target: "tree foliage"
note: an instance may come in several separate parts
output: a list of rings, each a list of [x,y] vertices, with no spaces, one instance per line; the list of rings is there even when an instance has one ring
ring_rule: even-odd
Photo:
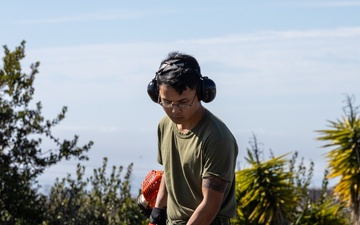
[[[22,72],[21,60],[25,57],[25,41],[12,52],[4,45],[4,56],[2,60],[3,64],[0,68],[0,182],[0,222],[3,224],[38,224],[44,214],[43,202],[44,200],[43,196],[37,194],[36,178],[43,173],[45,169],[63,160],[68,160],[73,157],[80,160],[87,160],[86,153],[92,145],[91,141],[82,147],[78,147],[78,136],[74,136],[73,140],[61,140],[53,135],[52,129],[64,119],[67,110],[64,106],[56,118],[51,120],[45,119],[42,115],[42,110],[41,102],[32,104],[33,97],[35,89],[33,83],[38,72],[39,62],[34,63],[30,66],[31,72],[28,74]],[[40,145],[45,137],[54,143],[54,148],[43,151]]]
[[[331,178],[340,177],[340,181],[336,186],[334,190],[342,200],[348,202],[349,205],[352,212],[352,216],[353,224],[358,225],[360,224],[360,151],[360,117],[358,114],[358,107],[353,106],[354,98],[347,96],[346,103],[343,116],[335,121],[328,121],[330,129],[317,131],[322,135],[317,139],[330,142],[322,147],[332,147],[333,149],[326,154],[329,164],[329,173],[328,177]]]
[[[252,148],[247,150],[248,154],[247,161],[250,165],[250,168],[241,170],[236,173],[238,210],[238,220],[239,224],[262,224],[266,225],[281,224],[290,224],[292,213],[300,200],[295,187],[292,183],[293,174],[289,171],[285,171],[285,165],[286,161],[285,156],[273,157],[267,161],[263,161],[259,158],[262,152],[258,147],[256,138],[254,137]]]
[[[349,223],[343,202],[335,200],[332,196],[328,195],[328,191],[327,186],[328,182],[327,177],[324,177],[321,197],[317,199],[310,198],[310,186],[314,168],[314,163],[311,161],[309,167],[305,166],[303,158],[297,163],[298,154],[296,151],[290,160],[286,160],[285,155],[274,157],[271,151],[271,157],[267,160],[263,159],[263,152],[259,147],[255,135],[251,144],[251,149],[247,149],[248,155],[246,159],[250,167],[236,172],[236,188],[237,210],[237,217],[233,220],[233,224],[254,225],[315,225],[344,225]]]
[[[85,167],[78,164],[77,171],[77,179],[72,179],[70,174],[61,180],[57,179],[56,183],[52,188],[48,203],[49,213],[49,218],[46,224],[61,225],[74,225],[81,224],[96,225],[100,224],[105,225],[123,225],[140,224],[147,220],[140,212],[135,200],[131,198],[130,191],[130,179],[133,163],[128,166],[126,174],[122,178],[123,166],[117,167],[113,166],[110,176],[106,174],[107,162],[107,158],[104,159],[102,168],[94,169],[93,175],[88,178],[84,178],[85,171]]]

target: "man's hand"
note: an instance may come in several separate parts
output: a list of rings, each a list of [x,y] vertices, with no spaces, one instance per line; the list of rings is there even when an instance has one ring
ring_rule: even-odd
[[[148,225],[166,225],[166,209],[164,208],[158,208],[154,207],[151,213],[150,218],[150,224]]]
[[[140,209],[140,212],[148,218],[150,217],[152,210],[150,207],[148,202],[144,199],[143,195],[140,195],[137,199],[137,203]]]

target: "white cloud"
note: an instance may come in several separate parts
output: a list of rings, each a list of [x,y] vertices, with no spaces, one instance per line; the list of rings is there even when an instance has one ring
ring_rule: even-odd
[[[360,56],[360,27],[344,28],[307,30],[275,31],[260,32],[204,39],[182,40],[171,42],[153,42],[73,46],[57,48],[33,49],[28,50],[28,61],[41,61],[40,72],[37,81],[41,90],[49,97],[53,91],[56,98],[73,99],[77,101],[83,99],[102,101],[136,99],[135,95],[144,96],[146,84],[152,79],[160,61],[172,50],[179,50],[196,56],[202,66],[203,73],[216,80],[217,84],[228,94],[235,92],[234,86],[240,86],[247,94],[259,96],[263,95],[300,94],[304,92],[317,94],[329,91],[354,90],[359,79],[360,68],[357,60]]]
[[[181,10],[176,8],[171,8],[152,10],[143,10],[139,9],[135,10],[121,9],[117,6],[111,10],[97,10],[93,13],[84,13],[68,14],[63,16],[57,17],[51,17],[35,19],[26,19],[14,21],[15,24],[32,25],[30,24],[39,25],[43,25],[65,23],[72,23],[96,22],[103,21],[107,22],[109,21],[130,20],[142,18],[142,19],[154,16],[167,15],[172,15],[181,13],[185,12]],[[200,9],[192,8],[188,8],[186,13],[198,13],[206,11],[204,8]],[[152,2],[148,4],[153,4]]]
[[[264,31],[247,34],[243,34],[227,36],[223,36],[212,38],[201,39],[189,40],[181,40],[177,42],[180,44],[204,45],[225,44],[231,44],[242,43],[246,42],[253,43],[261,41],[265,41],[291,39],[298,39],[321,38],[353,38],[360,37],[360,27],[339,27],[341,28],[329,29],[324,29],[302,30],[296,30],[274,31]]]
[[[33,19],[21,20],[14,22],[17,24],[22,24],[26,25],[33,24],[49,24],[77,22],[85,22],[104,21],[121,20],[125,20],[137,18],[145,16],[149,14],[150,13],[138,11],[104,11],[106,12],[92,13],[86,13],[73,15],[69,15],[55,18],[49,18]]]
[[[320,2],[320,1],[302,3],[296,4],[297,6],[312,7],[355,7],[360,6],[360,2],[358,0],[355,0],[351,1],[324,1]]]

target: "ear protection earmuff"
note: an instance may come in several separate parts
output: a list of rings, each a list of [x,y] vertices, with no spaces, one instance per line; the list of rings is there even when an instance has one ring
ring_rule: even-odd
[[[147,92],[149,96],[152,100],[153,102],[158,103],[159,99],[159,93],[157,81],[157,77],[162,73],[166,73],[172,70],[177,70],[185,67],[185,63],[183,62],[179,59],[174,59],[176,60],[170,60],[163,63],[160,67],[154,78],[151,80],[147,87]],[[210,102],[215,98],[216,94],[216,86],[214,81],[205,76],[203,76],[197,71],[198,76],[199,74],[200,82],[197,89],[197,95],[199,99],[200,100],[206,103]]]

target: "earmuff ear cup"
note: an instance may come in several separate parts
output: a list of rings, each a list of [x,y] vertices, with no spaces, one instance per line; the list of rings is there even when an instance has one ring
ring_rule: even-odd
[[[216,93],[216,87],[215,82],[207,77],[201,77],[201,81],[199,86],[198,95],[200,99],[201,100],[206,103],[210,102],[215,99]]]
[[[158,103],[159,99],[158,100],[159,95],[159,91],[157,87],[157,82],[155,78],[148,84],[147,88],[147,92],[149,96],[152,100],[153,102]]]

